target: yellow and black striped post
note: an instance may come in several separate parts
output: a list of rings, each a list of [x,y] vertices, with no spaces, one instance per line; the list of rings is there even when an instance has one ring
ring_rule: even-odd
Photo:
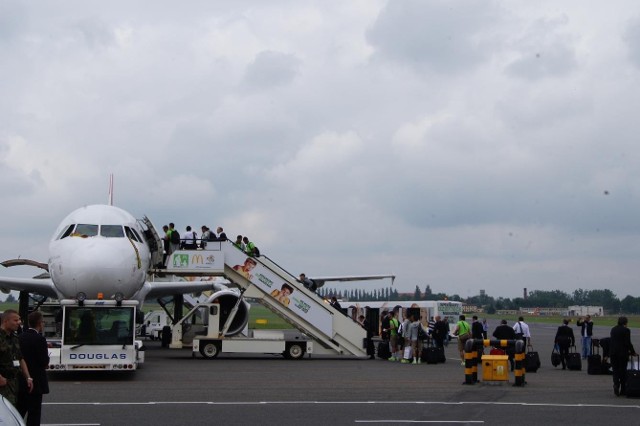
[[[515,343],[515,357],[514,355],[515,365],[514,371],[515,381],[514,386],[523,386],[526,384],[525,377],[525,366],[524,362],[525,358],[525,348],[523,340],[516,340]]]
[[[525,367],[524,363],[525,355],[525,348],[523,340],[471,339],[469,339],[465,344],[464,352],[465,370],[465,382],[462,384],[475,384],[478,380],[478,361],[480,348],[492,346],[505,349],[510,348],[514,348],[515,355],[514,356],[515,365],[514,370],[515,381],[514,386],[523,386],[526,384],[525,377]]]
[[[474,384],[479,381],[477,377],[478,373],[478,357],[476,349],[481,341],[476,339],[468,339],[465,343],[464,353],[465,371],[465,382],[462,384]]]

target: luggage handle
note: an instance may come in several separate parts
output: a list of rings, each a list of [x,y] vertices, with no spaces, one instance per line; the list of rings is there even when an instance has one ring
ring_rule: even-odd
[[[637,354],[633,355],[629,355],[628,360],[627,366],[627,370],[636,371],[640,369],[640,354]],[[632,367],[636,366],[638,368],[628,368],[629,364],[630,362]],[[635,359],[635,364],[634,362]]]

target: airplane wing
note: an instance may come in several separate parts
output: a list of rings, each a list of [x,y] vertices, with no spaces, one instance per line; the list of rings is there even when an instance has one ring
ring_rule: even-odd
[[[322,287],[326,282],[346,282],[355,281],[376,280],[390,278],[392,285],[395,279],[395,275],[364,275],[360,276],[344,276],[322,277],[310,277],[311,280],[315,282],[318,288]]]
[[[142,301],[146,299],[156,298],[178,294],[192,293],[215,289],[216,282],[212,280],[206,280],[204,281],[147,281],[139,291],[134,296],[135,299]]]
[[[47,278],[43,279],[39,278],[26,278],[4,277],[0,277],[0,290],[6,293],[12,290],[21,291],[27,291],[30,293],[34,293],[53,298],[59,298],[51,279]]]
[[[11,259],[0,262],[1,265],[8,268],[15,266],[33,266],[45,270],[46,272],[37,277],[31,278],[0,277],[0,291],[7,293],[12,290],[21,291],[27,291],[30,293],[34,293],[53,298],[59,298],[48,272],[48,265],[44,263],[35,261],[30,259]]]

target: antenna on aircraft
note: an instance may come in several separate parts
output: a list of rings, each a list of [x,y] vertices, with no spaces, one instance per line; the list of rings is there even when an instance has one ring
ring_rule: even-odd
[[[108,204],[109,206],[113,206],[113,173],[111,173],[109,177],[109,181],[108,198]]]

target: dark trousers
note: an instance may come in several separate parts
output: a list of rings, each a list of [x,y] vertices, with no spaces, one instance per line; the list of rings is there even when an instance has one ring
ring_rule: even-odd
[[[562,364],[562,368],[565,369],[567,363],[569,351],[569,345],[565,345],[559,344],[559,350]]]
[[[23,417],[27,416],[26,421],[26,426],[39,426],[41,422],[41,411],[43,396],[41,393],[30,393],[21,391],[18,398],[17,409],[21,416]]]
[[[371,338],[367,336],[366,341],[367,355],[371,358],[373,359],[375,355],[375,349],[374,344]]]
[[[626,374],[628,359],[626,356],[612,356],[610,360],[613,372],[613,380],[614,388],[619,389],[622,393],[626,392]]]

